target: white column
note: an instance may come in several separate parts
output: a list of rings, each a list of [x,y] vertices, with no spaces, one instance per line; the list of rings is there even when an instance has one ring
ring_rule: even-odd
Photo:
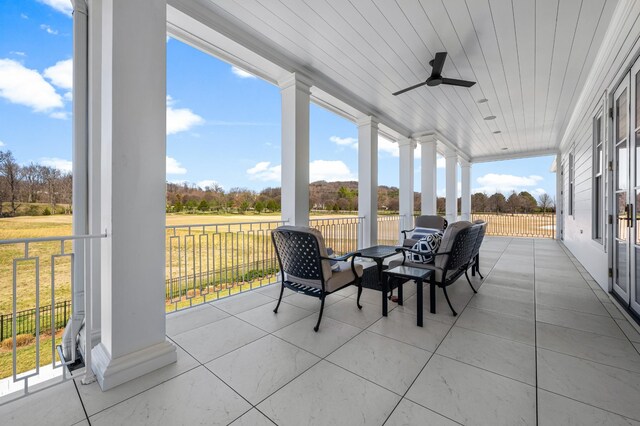
[[[471,163],[463,158],[459,158],[460,165],[461,169],[461,220],[471,221]]]
[[[362,243],[363,247],[369,247],[377,244],[377,205],[378,199],[377,195],[378,181],[378,122],[372,117],[363,117],[357,121],[358,131],[358,210],[359,217],[364,217],[364,224],[362,228]]]
[[[398,140],[399,150],[399,213],[401,217],[401,225],[402,229],[411,229],[413,224],[414,200],[414,152],[416,145],[415,141],[409,138],[401,138]]]
[[[165,229],[166,129],[166,3],[154,0],[106,0],[102,2],[101,125],[101,200],[102,224],[108,235],[101,248],[101,342],[92,350],[93,368],[102,389],[106,390],[176,361],[176,349],[165,337]]]
[[[288,220],[290,225],[307,226],[309,222],[309,163],[310,159],[309,148],[309,114],[310,92],[311,83],[294,73],[280,83],[282,102],[282,125],[281,132],[282,136],[281,153],[282,158],[281,167],[281,190],[282,220]]]
[[[421,146],[421,215],[437,215],[437,142],[434,136],[425,136],[418,140]]]
[[[448,148],[445,153],[446,167],[446,218],[449,223],[457,222],[457,156],[456,152]]]

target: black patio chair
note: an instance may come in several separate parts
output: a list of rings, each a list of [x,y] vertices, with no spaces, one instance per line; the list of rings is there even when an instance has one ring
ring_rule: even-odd
[[[410,248],[414,246],[416,242],[420,239],[420,235],[415,235],[409,234],[416,230],[416,228],[422,228],[435,229],[444,232],[448,225],[448,221],[443,217],[435,215],[424,215],[415,217],[415,228],[400,231],[403,235],[403,247],[407,247]]]
[[[404,247],[396,249],[403,254],[403,260],[390,262],[389,268],[399,265],[403,265],[432,270],[433,272],[429,278],[430,290],[430,309],[431,313],[436,313],[436,287],[442,288],[447,302],[454,316],[458,315],[451,303],[447,291],[447,287],[457,281],[460,276],[466,272],[474,250],[480,226],[473,226],[469,221],[460,221],[452,224],[447,228],[440,246],[437,252],[431,255],[436,257],[433,263],[416,263],[408,261],[406,253],[424,254],[418,251]],[[469,280],[469,284],[474,292],[476,291]]]
[[[480,258],[479,253],[484,237],[486,233],[487,223],[481,220],[473,221],[474,226],[479,226],[479,230],[474,249],[470,262],[469,266],[471,269],[472,276],[475,276],[476,271],[482,280],[484,278],[479,269],[479,264]],[[470,282],[467,272],[465,272],[466,278]]]
[[[319,298],[321,303],[317,324],[314,329],[317,333],[322,317],[325,299],[327,295],[352,284],[357,285],[358,289],[356,304],[361,310],[360,299],[362,292],[362,284],[363,266],[353,262],[358,253],[349,253],[339,257],[329,258],[323,237],[319,231],[312,228],[297,226],[281,226],[272,232],[272,239],[276,252],[280,268],[282,285],[278,303],[273,312],[277,313],[281,303],[285,287],[295,292]],[[336,271],[332,270],[331,262],[338,262],[340,270]]]

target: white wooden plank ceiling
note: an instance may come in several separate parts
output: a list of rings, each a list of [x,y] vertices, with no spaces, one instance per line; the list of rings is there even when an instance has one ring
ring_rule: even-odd
[[[306,72],[323,89],[344,100],[366,107],[368,113],[375,113],[392,128],[407,134],[437,131],[473,159],[480,160],[503,155],[529,155],[556,149],[607,28],[617,0],[270,0],[192,0],[202,5],[222,33],[288,70]],[[392,92],[425,80],[432,70],[428,63],[438,51],[448,51],[448,57],[442,74],[447,77],[474,80],[478,83],[470,89],[450,86],[422,87],[397,97]],[[498,118],[491,121],[483,120],[492,114]]]

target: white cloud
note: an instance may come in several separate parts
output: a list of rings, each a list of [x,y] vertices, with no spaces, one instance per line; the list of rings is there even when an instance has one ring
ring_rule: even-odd
[[[195,113],[190,109],[186,108],[172,108],[173,100],[171,96],[167,96],[166,116],[167,124],[166,122],[167,127],[166,131],[167,135],[173,134],[188,130],[197,125],[204,123],[204,119]]]
[[[315,160],[310,163],[310,182],[322,180],[329,181],[349,181],[356,180],[357,176],[352,172],[344,162],[337,160]],[[281,165],[272,165],[267,161],[257,163],[254,167],[246,170],[250,180],[270,181],[280,182],[281,178]]]
[[[54,65],[45,69],[43,73],[44,77],[51,81],[52,84],[63,89],[71,90],[73,85],[73,62],[71,58],[66,60],[61,60]]]
[[[267,161],[263,162],[259,162],[253,167],[246,170],[250,180],[270,181],[274,181],[279,182],[281,177],[281,166],[279,165],[271,166],[271,163]]]
[[[25,57],[26,55],[26,53],[21,51],[10,51],[10,55],[11,54],[18,56]]]
[[[547,191],[542,188],[537,188],[529,192],[535,197],[538,197],[543,194],[547,193]]]
[[[232,66],[231,69],[232,73],[238,77],[244,79],[255,79],[256,77],[252,74],[235,66]]]
[[[29,19],[28,15],[27,15],[23,13],[21,13],[20,16],[22,19]]]
[[[187,169],[182,166],[177,160],[171,157],[167,156],[166,157],[166,174],[185,174],[187,173]]]
[[[60,12],[65,14],[71,16],[73,10],[71,0],[39,0],[40,2],[49,6]]]
[[[45,24],[41,24],[40,27],[41,29],[45,31],[49,34],[53,35],[57,35],[58,34],[58,30],[56,30]]]
[[[357,138],[351,137],[347,137],[331,136],[329,139],[330,141],[335,143],[339,146],[345,146],[357,149],[358,145],[358,141]]]
[[[477,182],[482,186],[473,189],[473,192],[485,192],[492,195],[496,191],[507,194],[513,191],[519,192],[528,188],[534,187],[544,180],[544,178],[537,175],[523,176],[518,176],[506,174],[500,174],[490,173],[477,178]]]
[[[446,161],[444,157],[438,156],[437,157],[437,168],[443,169],[446,168]]]
[[[39,160],[39,163],[45,166],[52,167],[61,171],[68,173],[72,172],[72,162],[68,160],[63,159],[54,157],[44,157]]]
[[[357,180],[357,176],[352,172],[344,162],[337,160],[315,160],[310,163],[310,182],[324,180],[329,182],[334,181],[348,181]]]
[[[2,147],[6,145],[3,141],[0,141],[0,147]]]
[[[45,112],[56,108],[60,108],[64,106],[62,98],[48,82],[35,70],[26,68],[18,62],[10,59],[0,59],[0,96],[12,103],[28,106],[37,112]]]
[[[212,187],[211,188],[215,186],[221,187],[223,186],[216,181],[214,180],[203,180],[196,183],[197,186],[203,189],[208,187]]]
[[[69,119],[70,115],[70,113],[69,112],[61,111],[56,111],[49,114],[50,117],[56,119],[65,120]]]

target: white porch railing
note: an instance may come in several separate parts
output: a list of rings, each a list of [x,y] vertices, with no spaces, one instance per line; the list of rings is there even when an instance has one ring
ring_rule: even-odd
[[[322,233],[326,246],[332,248],[336,254],[345,254],[351,252],[356,251],[361,242],[362,230],[362,222],[363,218],[359,217],[342,217],[340,218],[332,218],[310,219],[309,226],[318,230]]]
[[[85,339],[91,339],[91,285],[88,265],[91,240],[103,238],[107,235],[82,235],[55,237],[0,240],[0,289],[10,289],[10,309],[6,309],[7,297],[0,302],[0,312],[11,312],[2,316],[0,323],[1,344],[0,355],[0,396],[23,390],[23,394],[29,393],[31,386],[49,378],[62,376],[62,380],[67,380],[66,369],[61,367],[75,363],[78,358],[75,343],[72,348],[71,359],[63,361],[57,348],[61,340],[61,332],[73,312],[74,307],[70,301],[74,279],[79,278],[84,282],[85,318]],[[76,254],[85,259],[84,277],[74,277]],[[86,354],[85,361],[89,362],[90,354]],[[47,375],[42,375],[42,369],[47,369]],[[72,330],[72,335],[77,335],[78,330]],[[87,374],[92,375],[90,369]]]
[[[400,243],[400,231],[407,228],[404,223],[404,216],[398,215],[380,215],[378,218],[378,244],[383,245],[396,245]]]
[[[240,223],[167,226],[166,285],[167,311],[174,311],[258,287],[276,281],[278,265],[271,238],[271,231],[287,222],[281,221],[265,221]]]

